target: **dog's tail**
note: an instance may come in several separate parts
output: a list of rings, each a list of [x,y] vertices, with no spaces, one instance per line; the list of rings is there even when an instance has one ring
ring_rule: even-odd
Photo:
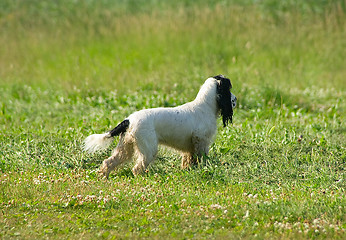
[[[93,153],[97,151],[101,151],[107,149],[114,139],[114,137],[119,135],[122,133],[126,132],[127,129],[130,123],[128,119],[126,119],[119,124],[115,127],[115,128],[108,132],[103,134],[94,134],[89,136],[84,140],[83,149],[85,151],[90,152],[88,153]]]

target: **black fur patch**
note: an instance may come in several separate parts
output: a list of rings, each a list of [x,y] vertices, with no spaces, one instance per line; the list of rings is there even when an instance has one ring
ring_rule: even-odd
[[[232,123],[233,109],[232,107],[231,94],[230,90],[232,87],[230,79],[229,79],[222,75],[218,75],[213,77],[214,79],[218,80],[217,91],[217,103],[220,110],[223,122],[225,128],[229,121]]]
[[[111,135],[111,137],[117,136],[122,133],[126,132],[127,129],[130,123],[128,119],[126,119],[119,124],[113,129],[109,132]]]

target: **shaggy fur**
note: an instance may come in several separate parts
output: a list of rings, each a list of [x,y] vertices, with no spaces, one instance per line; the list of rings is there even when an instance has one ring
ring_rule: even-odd
[[[120,135],[120,139],[118,144],[111,157],[105,160],[100,170],[103,175],[108,178],[110,172],[120,165],[131,160],[136,153],[136,163],[132,170],[135,176],[136,175],[144,172],[150,163],[154,160],[158,150],[158,145],[161,144],[168,146],[180,151],[182,155],[182,160],[181,167],[185,168],[197,163],[200,157],[208,154],[209,148],[217,129],[217,118],[221,114],[224,126],[232,122],[233,110],[236,104],[236,97],[230,91],[232,86],[230,80],[222,75],[218,75],[207,79],[200,89],[195,100],[180,106],[172,108],[158,108],[141,110],[132,114],[111,131],[103,134],[95,134],[86,138],[84,144],[84,150],[93,152],[107,148],[112,142],[115,136]]]

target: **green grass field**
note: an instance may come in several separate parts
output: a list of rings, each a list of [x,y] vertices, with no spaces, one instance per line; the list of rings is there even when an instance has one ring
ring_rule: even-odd
[[[226,239],[344,239],[346,235],[346,201],[345,194],[346,150],[345,104],[346,92],[346,6],[345,0],[229,1],[204,0],[192,1],[124,1],[101,0],[77,1],[1,0],[0,6],[0,239],[7,239]],[[232,125],[223,128],[220,120],[216,138],[209,155],[200,166],[187,170],[180,170],[180,156],[171,149],[162,148],[156,161],[145,175],[136,177],[131,174],[131,163],[114,172],[108,181],[98,178],[97,170],[103,160],[111,154],[112,149],[94,156],[81,151],[81,143],[86,136],[109,130],[131,113],[142,108],[175,106],[193,100],[205,78],[222,73],[232,79],[232,92],[239,98]]]

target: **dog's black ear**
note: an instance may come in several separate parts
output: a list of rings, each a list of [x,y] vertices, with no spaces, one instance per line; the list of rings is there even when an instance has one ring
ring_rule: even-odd
[[[232,107],[231,94],[230,90],[232,87],[230,79],[229,79],[222,75],[218,75],[214,77],[213,78],[217,80],[218,83],[217,88],[217,102],[223,121],[224,128],[228,124],[229,120],[232,124],[233,109]]]
[[[224,84],[228,84],[230,85],[229,89],[233,88],[232,87],[230,79],[229,79],[223,75],[216,75],[218,76],[214,76],[213,78],[220,81],[226,83]]]

